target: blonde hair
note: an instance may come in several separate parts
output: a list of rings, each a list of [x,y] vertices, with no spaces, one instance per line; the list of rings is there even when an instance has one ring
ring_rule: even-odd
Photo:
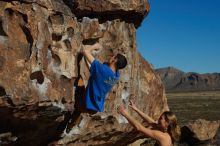
[[[165,119],[169,124],[168,128],[167,129],[168,134],[171,136],[173,144],[175,141],[179,141],[181,133],[180,127],[178,125],[176,116],[170,111],[167,111],[162,114],[163,116],[164,114]]]

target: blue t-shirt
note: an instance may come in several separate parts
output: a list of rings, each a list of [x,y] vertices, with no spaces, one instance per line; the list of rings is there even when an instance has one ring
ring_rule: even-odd
[[[86,86],[85,100],[85,104],[86,108],[90,110],[102,112],[104,109],[104,105],[106,94],[112,89],[113,85],[114,85],[118,82],[120,75],[118,71],[114,72],[105,64],[101,64],[99,61],[95,60],[91,63],[90,72],[90,76],[87,87]]]

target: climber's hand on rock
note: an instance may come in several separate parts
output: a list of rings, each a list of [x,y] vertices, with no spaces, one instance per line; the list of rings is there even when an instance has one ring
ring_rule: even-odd
[[[127,111],[125,109],[124,105],[119,105],[121,106],[118,106],[117,110],[119,114],[124,115],[128,114],[127,113]]]

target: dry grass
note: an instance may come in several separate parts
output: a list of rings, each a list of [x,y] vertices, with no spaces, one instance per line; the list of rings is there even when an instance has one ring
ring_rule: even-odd
[[[181,92],[167,93],[168,103],[169,106],[171,111],[173,111],[176,115],[180,123],[185,123],[189,121],[197,119],[216,120],[220,120],[220,91],[199,91],[197,92]]]

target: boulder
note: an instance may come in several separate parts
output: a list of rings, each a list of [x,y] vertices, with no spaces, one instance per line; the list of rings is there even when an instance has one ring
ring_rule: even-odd
[[[167,101],[164,88],[160,79],[159,75],[156,75],[152,67],[138,52],[136,45],[136,30],[143,20],[149,11],[149,6],[148,2],[144,0],[136,1],[117,1],[113,0],[103,1],[92,1],[50,0],[46,1],[40,0],[23,0],[19,1],[0,1],[0,109],[1,116],[0,125],[0,133],[10,132],[18,139],[12,144],[19,145],[46,145],[54,141],[69,145],[126,145],[143,136],[134,131],[127,121],[118,114],[116,110],[118,105],[122,103],[127,105],[130,97],[135,98],[137,104],[139,108],[154,118],[157,119],[164,110],[168,110]],[[76,97],[80,97],[76,83],[81,76],[83,80],[82,86],[86,86],[89,76],[89,71],[83,58],[79,55],[82,45],[94,44],[96,41],[103,45],[103,49],[93,53],[94,57],[102,62],[106,61],[112,53],[122,53],[127,57],[128,65],[125,69],[121,71],[121,77],[119,82],[108,95],[106,99],[105,108],[104,112],[91,115],[86,113],[81,115],[80,121],[69,134],[62,134],[71,111],[74,111],[74,106],[76,103]]]
[[[191,122],[181,128],[182,136],[181,141],[184,142],[185,142],[191,145],[195,145],[199,143],[204,143],[213,139],[216,135],[218,131],[219,127],[219,121],[209,121],[202,119],[198,119],[198,120]]]

